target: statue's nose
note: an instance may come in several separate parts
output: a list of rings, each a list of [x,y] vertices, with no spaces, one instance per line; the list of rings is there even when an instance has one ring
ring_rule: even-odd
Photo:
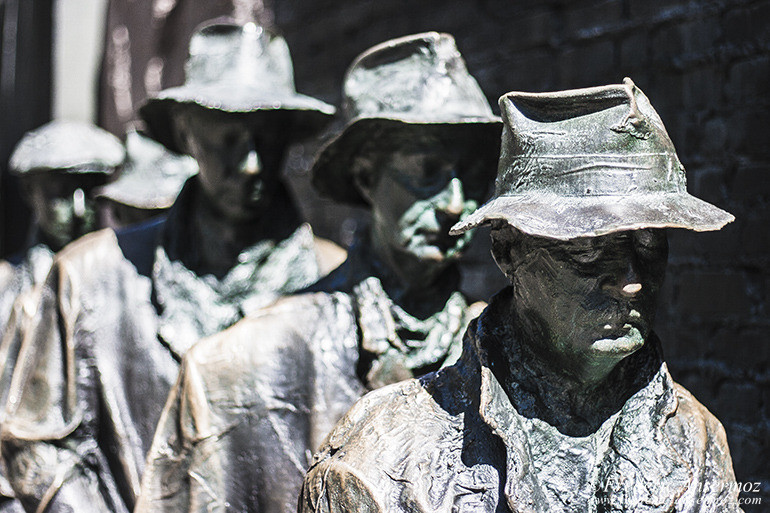
[[[458,217],[463,213],[465,199],[464,197],[462,183],[458,178],[453,178],[448,185],[448,195],[443,210],[448,214]]]
[[[262,169],[262,162],[256,150],[252,147],[239,164],[239,173],[246,175],[258,175]]]
[[[81,219],[85,217],[86,212],[85,199],[85,195],[84,191],[80,187],[73,192],[73,213],[75,217]]]

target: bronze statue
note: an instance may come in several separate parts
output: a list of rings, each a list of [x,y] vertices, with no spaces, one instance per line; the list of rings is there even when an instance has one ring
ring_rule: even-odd
[[[369,207],[373,218],[368,233],[352,246],[346,263],[303,293],[283,299],[216,336],[201,341],[187,353],[177,382],[169,398],[148,458],[136,512],[217,510],[279,512],[294,511],[303,477],[313,451],[336,422],[366,390],[418,375],[455,362],[467,323],[481,311],[478,304],[471,305],[459,290],[457,261],[470,242],[470,233],[450,237],[449,228],[466,217],[486,195],[493,179],[501,125],[474,79],[470,76],[451,36],[428,32],[389,41],[366,51],[351,66],[344,81],[345,128],[321,152],[312,169],[315,186],[334,200]]]
[[[0,332],[4,332],[15,299],[22,292],[43,281],[49,270],[54,253],[75,239],[98,228],[93,195],[95,188],[106,183],[108,178],[124,161],[125,153],[119,140],[107,132],[93,125],[68,121],[56,120],[26,134],[17,145],[9,161],[10,172],[18,177],[23,194],[34,214],[34,222],[27,249],[22,253],[0,263]]]
[[[163,214],[171,207],[187,179],[199,171],[195,160],[189,156],[172,153],[161,144],[135,130],[130,130],[126,136],[126,148],[127,160],[122,168],[118,179],[99,189],[95,196],[100,203],[100,212],[103,226],[118,228],[146,221],[153,217]]]
[[[729,450],[722,425],[690,393],[673,381],[662,358],[659,341],[650,328],[667,258],[666,228],[716,230],[734,219],[730,214],[687,194],[684,171],[661,121],[644,94],[628,78],[620,85],[551,93],[509,93],[501,98],[504,128],[495,198],[451,229],[456,235],[485,222],[492,225],[493,256],[511,282],[467,328],[462,359],[454,366],[368,394],[351,409],[327,437],[305,479],[299,507],[301,512],[373,511],[658,512],[740,512]]]
[[[9,161],[10,171],[18,177],[25,198],[33,212],[34,221],[27,249],[7,261],[0,262],[0,333],[3,337],[0,346],[0,427],[4,423],[6,398],[25,327],[37,297],[36,287],[43,282],[50,269],[54,253],[73,240],[97,228],[93,194],[94,188],[104,183],[107,179],[123,162],[125,155],[119,140],[107,132],[89,124],[57,120],[27,133],[17,145]],[[23,511],[5,477],[4,466],[0,465],[0,512]]]
[[[281,163],[289,143],[320,128],[332,115],[334,107],[295,92],[290,58],[285,40],[254,24],[217,23],[200,28],[191,39],[186,83],[149,100],[142,110],[150,134],[168,148],[195,157],[200,173],[188,180],[166,218],[116,233],[108,229],[88,235],[58,254],[42,291],[36,315],[26,337],[9,395],[7,420],[3,430],[2,448],[12,485],[26,509],[34,511],[122,512],[133,509],[152,435],[185,351],[201,337],[216,333],[287,292],[309,285],[344,260],[344,252],[329,242],[319,241],[304,223],[280,179]]]

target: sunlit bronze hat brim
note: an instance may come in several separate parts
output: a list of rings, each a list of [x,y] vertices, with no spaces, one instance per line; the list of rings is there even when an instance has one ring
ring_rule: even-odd
[[[474,148],[479,159],[488,162],[489,180],[492,181],[497,171],[502,123],[499,117],[458,119],[456,120],[416,121],[394,118],[359,118],[348,123],[342,132],[322,147],[312,167],[312,183],[319,193],[336,201],[359,206],[365,206],[366,202],[357,189],[354,178],[358,171],[358,163],[372,157],[370,153],[379,153],[392,151],[396,149],[389,139],[396,134],[402,142],[404,136],[412,136],[416,139],[425,136],[445,137],[460,141],[467,140],[469,145]]]
[[[178,146],[172,114],[172,109],[180,105],[201,108],[242,115],[267,115],[287,117],[291,120],[293,140],[298,140],[317,133],[332,119],[336,109],[331,105],[317,99],[297,93],[267,92],[253,87],[226,87],[219,84],[210,87],[187,85],[162,91],[157,97],[150,99],[138,110],[146,125],[146,133],[172,151],[181,153],[182,149]]]
[[[100,188],[95,197],[108,199],[114,202],[140,209],[165,209],[171,207],[187,179],[196,173],[178,175],[172,179],[160,176],[154,180],[145,174],[135,174],[121,177],[117,181]]]
[[[549,194],[535,194],[497,197],[478,209],[450,230],[450,234],[457,235],[467,230],[494,220],[502,220],[524,233],[553,239],[566,240],[582,237],[594,237],[622,231],[650,228],[680,228],[698,231],[716,231],[734,220],[734,216],[704,201],[685,193],[661,193],[629,196],[566,197]]]

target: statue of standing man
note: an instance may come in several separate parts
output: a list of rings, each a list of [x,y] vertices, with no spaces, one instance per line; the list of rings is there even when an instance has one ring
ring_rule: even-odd
[[[455,235],[481,224],[491,224],[493,256],[512,285],[498,293],[466,332],[463,354],[458,364],[422,378],[371,392],[355,405],[328,436],[304,480],[300,512],[448,512],[452,511],[525,512],[740,512],[732,465],[723,427],[715,417],[669,375],[652,323],[667,260],[666,229],[716,230],[734,219],[731,215],[688,194],[684,170],[661,121],[645,95],[627,78],[623,84],[554,93],[508,93],[500,99],[504,128],[495,197],[451,230]]]
[[[163,91],[141,110],[151,135],[171,150],[195,157],[200,173],[188,180],[166,218],[117,233],[107,229],[89,235],[58,254],[41,293],[41,301],[24,343],[11,386],[2,447],[11,482],[25,508],[32,511],[123,512],[132,510],[140,487],[145,457],[167,396],[186,350],[202,337],[212,335],[283,294],[307,286],[344,260],[344,252],[330,243],[317,240],[305,223],[279,176],[288,144],[321,128],[335,110],[330,105],[295,92],[291,62],[285,40],[254,24],[215,23],[202,28],[192,36],[185,85]]]
[[[20,254],[0,263],[0,387],[0,427],[5,423],[5,406],[12,376],[20,350],[25,328],[34,312],[39,287],[44,281],[52,265],[54,254],[69,243],[86,234],[99,228],[94,197],[95,189],[105,183],[124,162],[125,152],[119,140],[111,134],[93,125],[71,121],[55,120],[27,133],[17,145],[9,161],[10,172],[18,176],[23,196],[33,212],[34,221],[27,248]],[[4,465],[0,464],[0,512],[21,511],[21,506],[16,500],[8,482]]]
[[[55,253],[79,237],[99,228],[94,197],[95,188],[105,184],[113,173],[123,164],[126,155],[121,143],[115,136],[93,125],[69,121],[55,120],[27,133],[17,145],[9,161],[10,171],[18,177],[23,195],[34,216],[33,228],[23,253],[0,263],[0,333],[4,332],[14,303],[19,294],[42,282],[48,273]]]
[[[432,32],[395,39],[370,48],[355,60],[346,76],[344,86],[346,125],[340,134],[326,145],[313,165],[313,183],[335,200],[371,209],[371,228],[351,247],[347,261],[304,293],[287,297],[215,336],[202,340],[187,353],[160,422],[149,456],[136,513],[214,510],[282,513],[295,510],[302,480],[313,453],[334,424],[365,391],[440,368],[456,361],[467,324],[482,309],[459,292],[459,260],[471,241],[471,231],[458,236],[449,235],[450,226],[466,218],[487,195],[493,180],[501,123],[467,69],[451,35]]]

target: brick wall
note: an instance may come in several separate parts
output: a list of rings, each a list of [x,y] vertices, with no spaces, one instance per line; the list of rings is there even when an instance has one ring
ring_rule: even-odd
[[[667,0],[524,1],[370,0],[274,0],[275,22],[287,37],[294,56],[298,89],[338,104],[342,75],[352,59],[369,46],[390,38],[427,30],[452,32],[471,70],[492,103],[509,90],[543,91],[615,83],[629,75],[649,97],[665,122],[688,174],[690,192],[733,213],[738,220],[719,233],[671,233],[670,265],[657,323],[673,377],[689,389],[725,424],[739,481],[762,481],[763,493],[744,496],[762,498],[766,509],[770,503],[770,330],[768,295],[770,291],[770,142],[766,125],[770,119],[770,0],[739,0],[678,2]],[[302,198],[305,211],[321,233],[343,241],[363,216],[362,212],[337,208],[315,198],[303,173],[314,150],[310,146],[294,151],[289,168],[296,193]],[[469,262],[468,290],[482,296],[502,285],[501,275],[491,263],[483,231]],[[762,511],[762,507],[745,506],[746,511]]]

